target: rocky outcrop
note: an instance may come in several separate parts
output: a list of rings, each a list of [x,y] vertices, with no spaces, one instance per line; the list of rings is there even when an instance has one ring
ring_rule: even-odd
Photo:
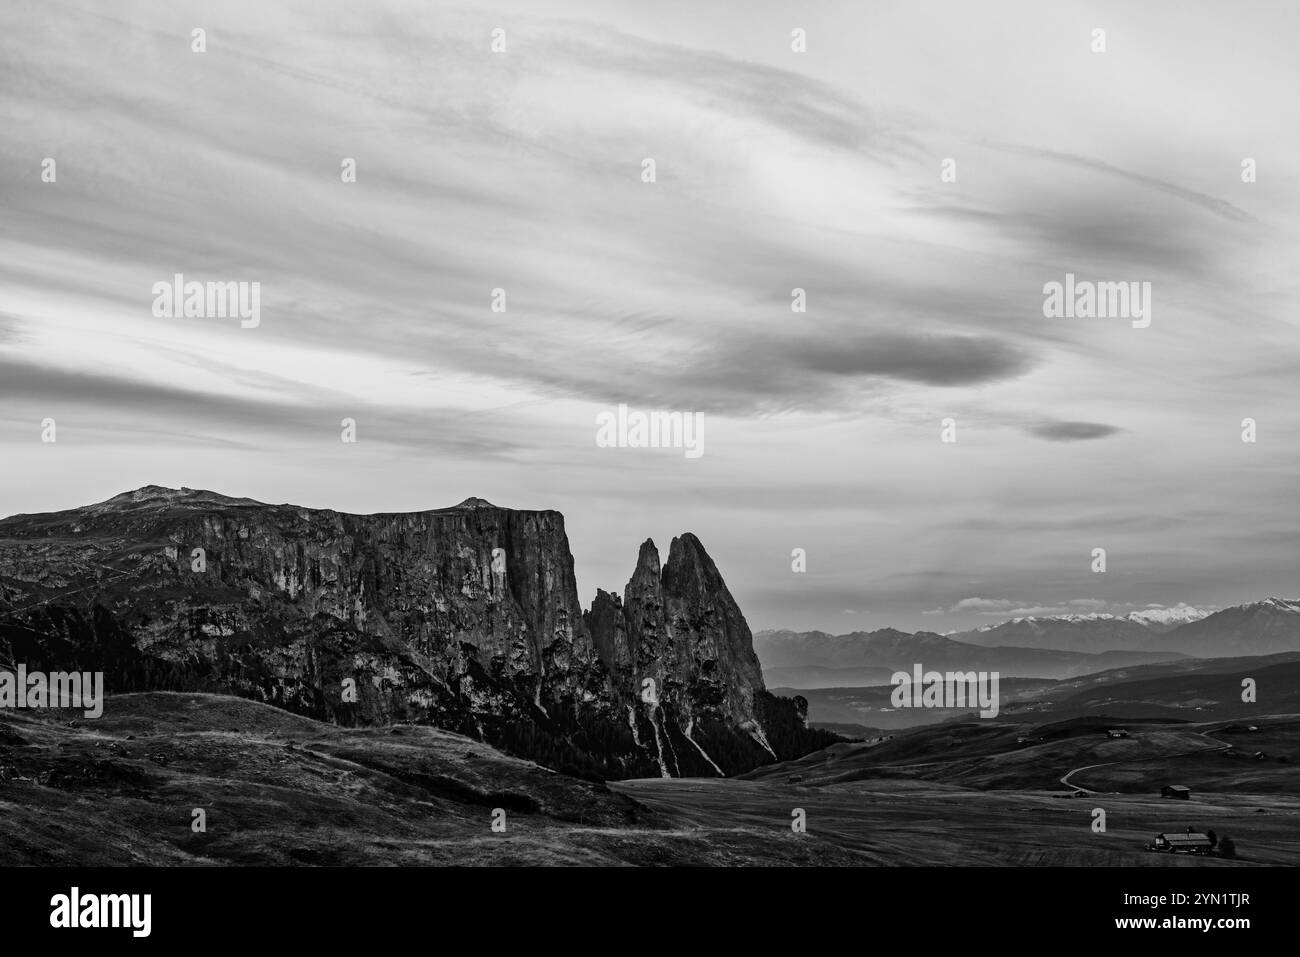
[[[590,775],[715,774],[746,770],[773,757],[764,730],[765,693],[748,626],[711,559],[693,534],[674,539],[662,569],[653,543],[645,542],[622,599],[601,591],[587,613],[580,608],[564,520],[557,511],[515,511],[473,498],[452,508],[412,513],[356,515],[230,498],[207,492],[146,487],[82,509],[0,520],[0,657],[45,670],[103,670],[108,691],[165,690],[230,692],[343,724],[421,722],[469,733],[558,769]]]
[[[644,542],[620,607],[618,600],[601,592],[587,620],[598,649],[606,649],[617,675],[631,675],[639,692],[639,704],[661,741],[669,742],[663,763],[674,774],[681,765],[673,739],[688,745],[711,765],[712,760],[692,734],[696,725],[716,721],[750,735],[757,744],[770,751],[756,716],[755,696],[764,687],[748,624],[713,562],[695,536],[688,533],[672,541],[667,563],[662,566],[653,541]]]

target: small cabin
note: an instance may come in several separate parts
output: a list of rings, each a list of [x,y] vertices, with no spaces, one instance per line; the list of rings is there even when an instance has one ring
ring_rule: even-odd
[[[1185,833],[1167,833],[1157,834],[1149,848],[1153,850],[1174,853],[1184,853],[1205,854],[1210,852],[1214,846],[1214,842],[1207,834],[1189,831]]]
[[[1129,736],[1126,729],[1108,729],[1107,734],[1108,738],[1114,739],[1125,738]]]
[[[1167,785],[1161,788],[1161,798],[1167,798],[1187,800],[1190,798],[1190,787],[1179,785]]]

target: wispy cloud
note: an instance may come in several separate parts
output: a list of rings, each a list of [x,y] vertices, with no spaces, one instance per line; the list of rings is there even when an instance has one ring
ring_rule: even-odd
[[[1124,169],[1100,159],[1053,150],[986,141],[981,144],[991,149],[1032,157],[1036,157],[1121,179],[1165,194],[1195,205],[1222,218],[1239,223],[1259,223],[1258,219],[1247,211],[1224,199],[1195,191],[1161,178]]]
[[[622,585],[638,541],[698,530],[756,626],[777,621],[832,628],[845,609],[870,609],[874,622],[921,625],[926,608],[957,628],[1029,608],[1140,607],[1165,595],[1225,605],[1236,587],[1283,593],[1295,579],[1294,531],[1284,525],[1300,463],[1300,429],[1286,412],[1300,353],[1294,314],[1300,136],[1257,91],[1293,87],[1292,12],[1232,24],[1232,43],[1208,19],[1159,0],[1128,12],[1124,55],[1056,69],[1063,34],[1053,13],[1029,2],[974,14],[957,2],[880,12],[870,5],[808,8],[809,53],[791,53],[783,8],[760,0],[746,21],[722,25],[702,6],[657,19],[625,4],[509,4],[486,11],[433,0],[290,0],[282,6],[239,0],[195,14],[141,0],[102,5],[9,0],[0,13],[0,436],[8,465],[0,485],[5,507],[30,511],[108,497],[127,478],[364,510],[449,504],[469,495],[566,511],[583,589]],[[594,414],[619,402],[706,413],[707,454],[697,462],[594,447]],[[178,271],[202,280],[261,281],[264,320],[257,330],[150,315],[150,287]],[[1043,319],[1041,287],[1069,271],[1090,279],[1153,282],[1152,327]],[[1092,576],[1086,556],[1099,544],[1133,574]],[[356,417],[361,440],[339,455],[339,419]],[[1259,184],[1240,183],[1238,162],[1261,156]],[[787,556],[795,545],[808,549],[808,575],[792,575]],[[189,29],[208,26],[209,53],[190,53]],[[37,440],[44,416],[59,418],[58,446]],[[1260,420],[1258,444],[1239,441],[1243,416]],[[490,53],[490,29],[507,28],[509,53]],[[58,184],[39,181],[44,156],[59,160]],[[357,159],[358,182],[340,182],[341,158]],[[958,442],[940,443],[940,421],[956,420]],[[641,182],[642,159],[657,160],[658,182]],[[1049,61],[1053,84],[1022,85]],[[1195,75],[1182,68],[1189,48],[1205,55]],[[942,159],[956,159],[957,181],[940,180]],[[806,312],[791,310],[792,289],[806,291]],[[491,310],[495,288],[507,291],[507,311]]]
[[[1108,437],[1122,431],[1119,427],[1107,424],[1082,421],[1043,421],[1026,427],[1026,431],[1035,436],[1046,440],[1066,442],[1091,440]]]

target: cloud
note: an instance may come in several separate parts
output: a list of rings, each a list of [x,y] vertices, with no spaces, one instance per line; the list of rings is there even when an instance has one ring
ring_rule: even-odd
[[[1017,617],[1060,615],[1067,614],[1079,606],[1094,607],[1098,604],[1104,604],[1091,599],[1076,600],[1065,604],[1034,604],[1006,599],[989,599],[973,597],[960,600],[947,610],[949,614],[972,613],[982,616],[1007,619]],[[921,614],[934,614],[934,612],[924,612]]]
[[[13,343],[18,341],[21,335],[18,331],[18,327],[19,323],[17,317],[6,313],[0,312],[0,344]]]
[[[789,366],[794,371],[843,376],[873,376],[941,386],[973,385],[1014,377],[1027,369],[1032,362],[1024,349],[993,336],[957,336],[877,333],[843,341],[834,336],[818,341],[806,338],[783,344],[772,352],[786,355]]]
[[[794,339],[754,336],[735,342],[718,342],[706,357],[664,371],[659,387],[663,396],[674,396],[687,407],[739,413],[765,408],[841,407],[861,399],[860,393],[849,395],[846,391],[867,383],[910,383],[949,387],[989,383],[1019,376],[1033,363],[1024,349],[995,337],[924,335],[888,332]]]
[[[357,418],[361,434],[375,441],[401,447],[492,457],[509,454],[517,446],[481,415],[457,410],[408,410],[347,400],[344,413],[334,414],[340,400],[324,394],[303,393],[304,402],[260,399],[242,395],[223,395],[93,373],[73,371],[0,359],[0,396],[10,413],[30,404],[34,422],[49,414],[83,434],[118,435],[125,426],[137,428],[142,435],[169,434],[192,441],[254,445],[267,440],[338,445],[341,415]]]
[[[1036,617],[1062,615],[1067,613],[1069,609],[1063,606],[1048,606],[1038,605],[1013,608],[1009,613],[1009,617]],[[986,612],[982,614],[990,614]]]
[[[1060,441],[1064,442],[1089,440],[1107,437],[1123,431],[1120,427],[1106,424],[1082,421],[1070,421],[1046,420],[1026,427],[1025,432],[1049,441]]]
[[[973,612],[984,614],[995,613],[1013,608],[1018,603],[1005,599],[988,599],[976,597],[961,599],[948,610],[952,613]]]
[[[797,71],[783,69],[718,53],[641,39],[621,32],[584,25],[581,31],[552,38],[547,50],[567,54],[572,65],[601,74],[609,82],[634,78],[704,106],[724,109],[730,114],[741,114],[811,143],[873,155],[887,155],[920,149],[919,143],[907,135],[887,127],[861,99]]]
[[[162,21],[144,0],[115,4],[110,19],[84,0],[50,6],[18,0],[0,35],[0,167],[27,172],[0,183],[0,424],[8,441],[0,499],[31,512],[152,481],[368,511],[484,497],[565,511],[582,585],[626,581],[628,515],[656,537],[699,526],[752,622],[787,620],[829,629],[851,608],[889,625],[986,624],[1016,612],[1106,607],[1041,597],[1071,594],[1083,567],[1072,536],[1085,524],[1144,571],[1096,588],[1126,610],[1175,594],[1215,602],[1286,590],[1297,570],[1286,477],[1300,470],[1300,426],[1272,415],[1267,467],[1245,471],[1207,448],[1243,449],[1224,410],[1284,409],[1300,340],[1294,314],[1296,193],[1277,175],[1243,185],[1226,141],[1264,157],[1292,156],[1295,132],[1249,91],[1288,77],[1284,30],[1245,20],[1229,45],[1199,19],[1149,16],[1166,51],[1200,49],[1208,60],[1195,77],[1152,61],[1108,78],[1133,96],[1097,96],[1097,76],[1075,72],[1050,86],[936,100],[924,91],[989,73],[980,50],[1002,49],[1010,76],[1033,74],[1052,15],[1025,6],[1019,47],[999,19],[900,6],[899,35],[924,35],[949,56],[915,59],[901,43],[877,49],[882,86],[848,57],[792,57],[780,31],[722,31],[704,7],[654,19],[621,4],[502,4],[511,51],[493,57],[486,43],[497,16],[439,0],[296,0],[285,6],[228,0],[204,58],[188,53],[188,24]],[[261,280],[264,323],[248,334],[151,319],[150,284],[179,271],[196,278]],[[594,447],[592,413],[619,403],[709,412],[703,461]],[[1152,330],[1043,320],[1041,286],[1069,271],[1093,280],[1152,280],[1158,303]],[[1123,503],[1074,460],[1121,446],[1074,445],[1123,432],[1168,439],[1159,449],[1125,448]],[[767,559],[775,536],[845,560],[793,588]],[[58,459],[30,440],[44,414],[59,420]],[[934,424],[953,413],[971,445],[941,446]],[[811,37],[846,27],[839,10],[809,12]],[[356,416],[361,442],[338,458],[340,417]],[[938,158],[962,154],[960,184],[939,181]],[[1021,600],[972,598],[954,612],[931,606],[950,595],[1021,595]],[[40,184],[38,161],[57,154],[59,184]],[[359,182],[339,181],[340,157],[358,158]],[[657,157],[659,183],[640,182],[641,157]],[[808,313],[791,313],[791,288],[807,289]],[[506,287],[510,311],[492,313],[489,294]],[[371,451],[403,463],[378,473]]]
[[[1223,199],[1194,191],[1155,177],[1126,170],[1101,160],[1060,151],[984,141],[981,145],[1003,152],[1047,159],[1060,163],[1121,178],[1131,182],[1189,202],[1222,218],[1239,223],[1255,224],[1259,221],[1248,212]]]

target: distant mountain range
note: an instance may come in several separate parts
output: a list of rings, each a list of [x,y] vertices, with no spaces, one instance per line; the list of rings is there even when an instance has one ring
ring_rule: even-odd
[[[983,647],[1007,646],[1077,652],[1092,654],[1119,649],[1128,651],[1171,650],[1164,637],[1171,630],[1161,624],[1150,625],[1142,621],[1105,615],[1071,616],[1053,617],[1024,617],[968,631],[953,633],[949,637],[957,641]]]
[[[1173,721],[1232,719],[1267,714],[1295,714],[1300,707],[1300,651],[1280,655],[1211,658],[1182,657],[1171,661],[1109,669],[1094,674],[1057,680],[1016,677],[1001,680],[1001,721],[1043,721],[1109,715],[1121,721],[1140,718]],[[972,716],[972,709],[897,709],[891,701],[892,687],[831,685],[819,688],[773,687],[774,694],[799,694],[809,702],[808,720],[818,727],[834,727],[843,733],[872,735]],[[1241,677],[1247,675],[1256,679],[1260,688],[1270,689],[1257,703],[1241,701]]]
[[[1019,618],[990,627],[949,635],[954,640],[987,647],[1010,645],[1024,647],[1093,652],[1117,650],[1138,651],[1169,651],[1196,657],[1212,657],[1278,654],[1300,650],[1300,601],[1277,598],[1266,599],[1205,614],[1189,608],[1157,610],[1175,614],[1162,616],[1143,611],[1124,617],[1105,615],[1081,615]]]
[[[872,682],[918,663],[934,669],[995,670],[1011,677],[1070,678],[1118,667],[1174,660],[1186,656],[1201,658],[1266,655],[1300,652],[1300,601],[1270,598],[1209,613],[1185,605],[1174,609],[1154,609],[1125,616],[1099,614],[1017,618],[991,626],[944,636],[924,631],[911,634],[890,628],[838,635],[823,632],[759,631],[753,638],[768,685],[794,688],[843,687]]]
[[[862,632],[836,636],[821,632],[764,631],[754,635],[754,644],[768,685],[799,689],[862,686],[887,683],[894,670],[910,671],[916,662],[927,668],[996,671],[1004,675],[1037,678],[1075,677],[1118,667],[1174,660],[1182,656],[1172,651],[1114,651],[1094,653],[1016,646],[981,646],[928,632],[909,634],[892,628],[868,633]]]

